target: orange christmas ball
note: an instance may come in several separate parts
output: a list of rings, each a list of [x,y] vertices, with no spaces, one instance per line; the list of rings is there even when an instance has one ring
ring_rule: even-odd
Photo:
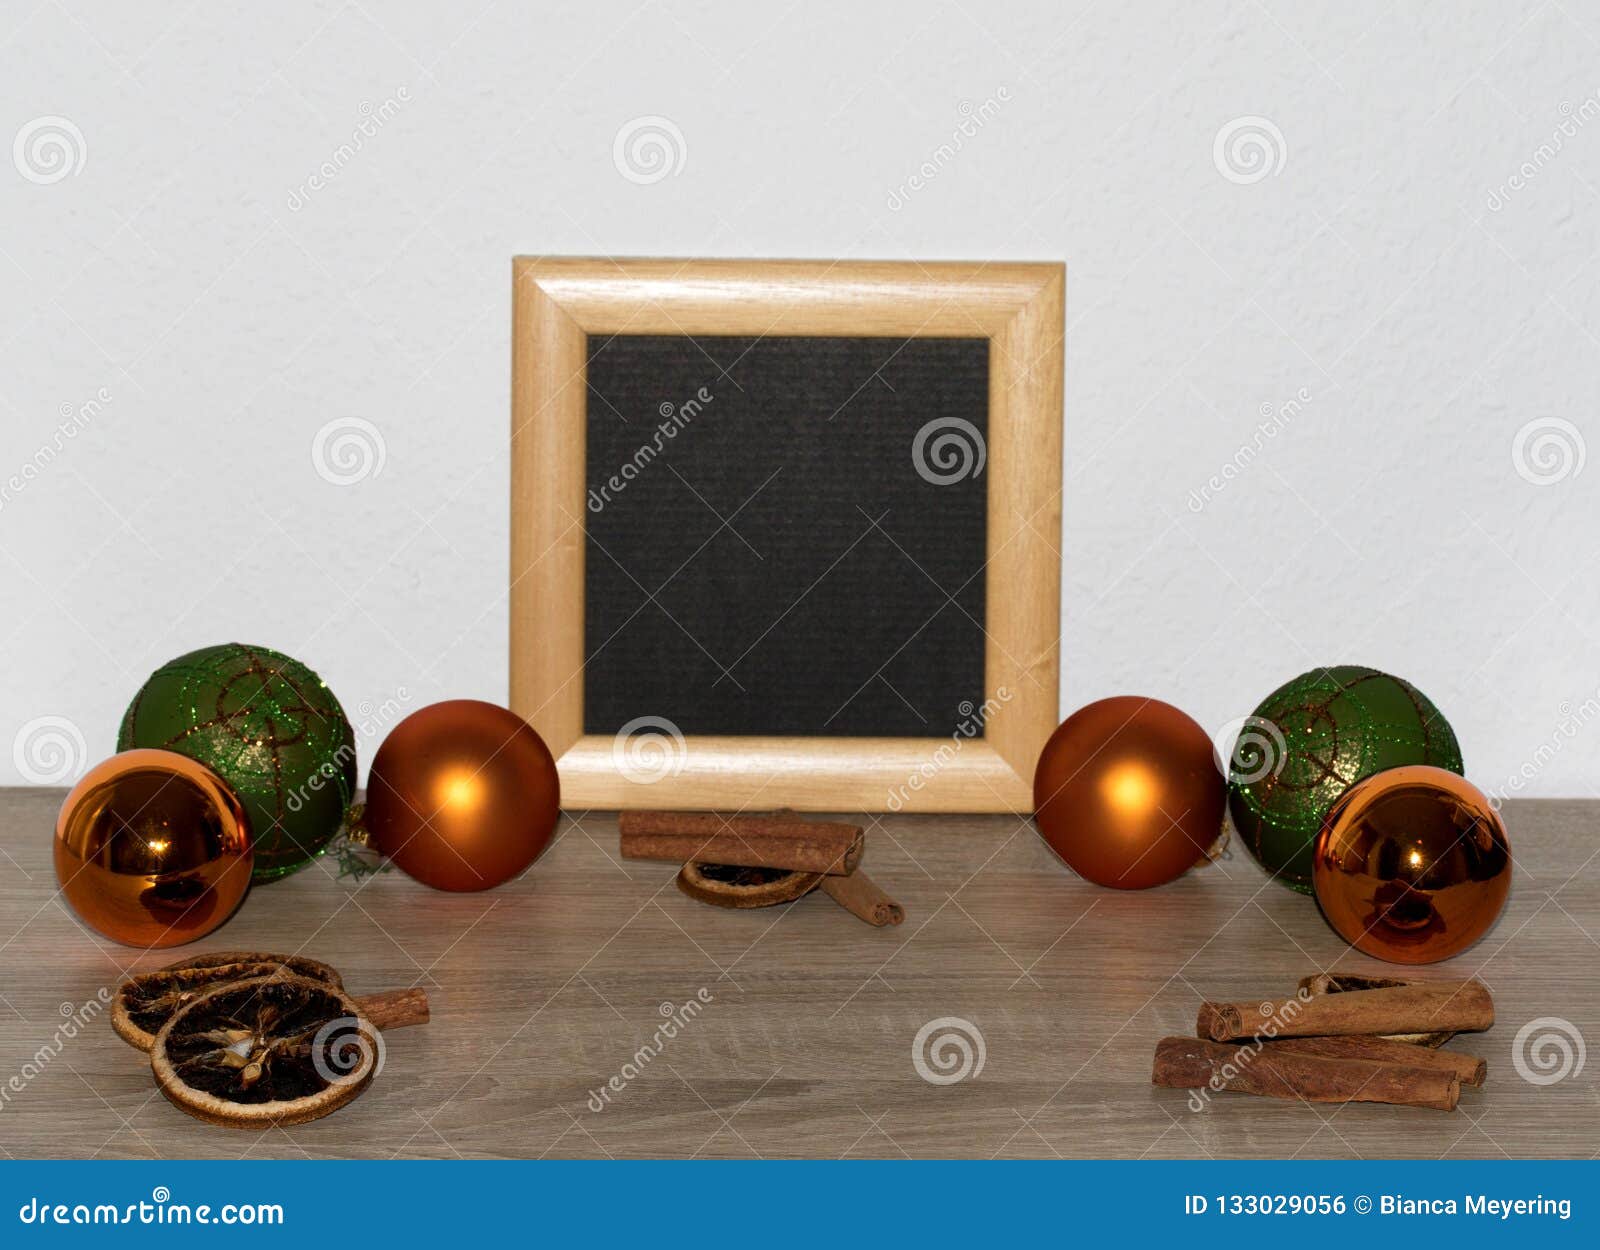
[[[208,766],[171,751],[143,748],[115,755],[90,770],[67,796],[58,816],[53,853],[55,872],[63,896],[86,925],[119,943],[148,949],[171,947],[199,939],[226,921],[249,891],[254,860],[250,820],[234,792]]]
[[[1477,942],[1496,922],[1509,896],[1512,862],[1505,827],[1484,794],[1460,775],[1436,767],[1417,765],[1388,769],[1353,785],[1330,809],[1314,842],[1312,878],[1316,898],[1333,929],[1360,951],[1386,961],[1409,964],[1432,963],[1458,954]]]
[[[547,846],[559,816],[559,780],[554,760],[540,736],[522,718],[500,706],[473,700],[453,700],[430,705],[408,716],[388,736],[371,764],[363,823],[371,846],[416,880],[439,890],[473,891],[491,888],[523,872]]]
[[[1098,884],[1123,889],[1143,889],[1173,880],[1195,864],[1220,837],[1227,783],[1216,762],[1210,737],[1191,717],[1163,701],[1124,695],[1101,700],[1078,710],[1056,729],[1041,753],[1034,780],[1035,821],[1043,838],[1074,872]]]

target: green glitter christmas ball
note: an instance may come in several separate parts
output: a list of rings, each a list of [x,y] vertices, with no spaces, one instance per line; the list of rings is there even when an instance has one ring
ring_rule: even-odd
[[[1233,751],[1229,771],[1229,812],[1240,839],[1261,865],[1283,883],[1303,893],[1311,893],[1312,845],[1326,812],[1350,785],[1381,771],[1408,764],[1428,764],[1461,774],[1462,760],[1455,733],[1434,704],[1408,682],[1367,667],[1347,665],[1316,669],[1299,676],[1268,695],[1245,723]]]
[[[127,708],[118,737],[118,751],[141,747],[171,749],[207,764],[231,786],[250,815],[254,836],[254,881],[270,881],[301,868],[320,852],[340,828],[355,790],[357,767],[353,730],[337,699],[313,671],[292,658],[266,648],[234,643],[200,649],[176,658],[153,673]]]

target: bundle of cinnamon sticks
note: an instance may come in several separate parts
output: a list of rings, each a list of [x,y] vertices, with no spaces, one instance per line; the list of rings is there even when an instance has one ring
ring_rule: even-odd
[[[1485,1031],[1494,1023],[1494,1007],[1488,989],[1479,981],[1413,982],[1323,974],[1303,979],[1294,998],[1201,1003],[1194,1037],[1166,1037],[1157,1044],[1152,1079],[1155,1086],[1213,1092],[1232,1092],[1324,1103],[1371,1102],[1449,1110],[1456,1108],[1462,1086],[1482,1086],[1487,1068],[1484,1059],[1439,1047],[1456,1033]]]
[[[780,870],[815,877],[801,882],[798,894],[818,887],[858,918],[878,927],[903,923],[905,910],[858,868],[864,852],[864,830],[860,825],[808,820],[790,811],[729,816],[712,813],[626,811],[619,818],[622,858],[662,860],[680,863]]]

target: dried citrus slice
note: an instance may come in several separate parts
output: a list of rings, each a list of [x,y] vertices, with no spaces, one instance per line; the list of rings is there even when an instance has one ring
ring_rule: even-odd
[[[160,971],[135,975],[118,985],[112,1004],[111,1023],[118,1035],[134,1047],[148,1052],[159,1029],[174,1012],[198,996],[230,982],[270,975],[299,975],[340,987],[339,973],[318,961],[296,956],[248,955],[234,952],[234,960],[212,962],[213,957],[202,957],[206,961],[174,966]]]
[[[183,1006],[160,1028],[151,1051],[152,1070],[161,1092],[182,1110],[211,1124],[255,1129],[304,1123],[329,1114],[360,1094],[383,1065],[384,1046],[380,1029],[427,1020],[426,998],[420,990],[400,991],[357,1001],[335,986],[308,978],[274,975],[225,984]]]
[[[684,865],[676,879],[679,889],[691,898],[717,906],[742,909],[776,905],[799,898],[816,887],[821,880],[822,874],[763,867],[744,867],[689,862]]]
[[[283,966],[295,974],[309,977],[342,987],[342,977],[331,965],[302,955],[290,955],[252,951],[222,951],[194,955],[165,966],[161,971],[173,971],[189,969],[204,969],[233,964],[271,964]]]

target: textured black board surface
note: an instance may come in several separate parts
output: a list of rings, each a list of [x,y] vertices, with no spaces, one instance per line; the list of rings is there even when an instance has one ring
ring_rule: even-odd
[[[664,717],[686,735],[947,736],[983,702],[987,457],[988,340],[984,339],[628,336],[590,337],[588,352],[585,732],[611,735],[641,717]]]

